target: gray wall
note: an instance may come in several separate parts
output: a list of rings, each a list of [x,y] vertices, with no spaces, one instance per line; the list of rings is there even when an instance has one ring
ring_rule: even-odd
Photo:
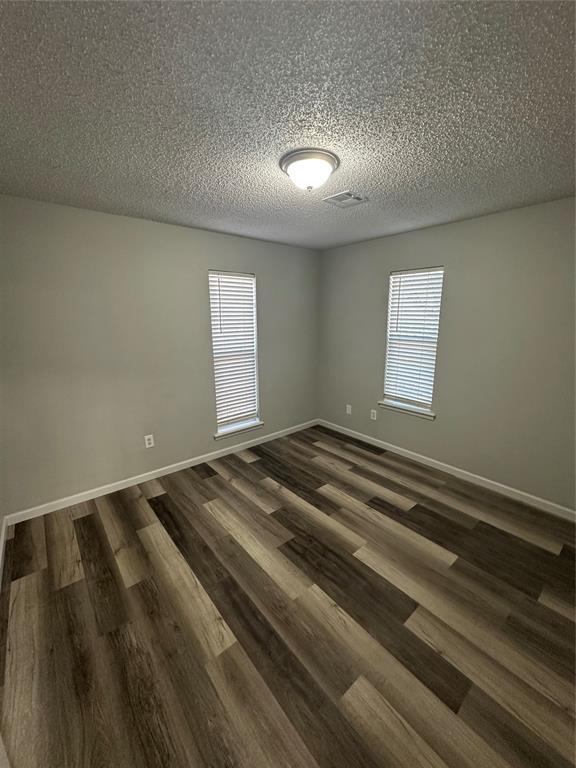
[[[3,400],[0,457],[3,464],[1,511],[6,514],[132,476],[319,417],[570,507],[574,504],[574,201],[565,200],[363,243],[319,254],[286,246],[0,196],[1,339]],[[439,264],[447,267],[438,356],[434,422],[379,409],[377,423],[368,419],[382,392],[388,271]],[[207,281],[209,267],[255,272],[258,278],[261,399],[264,429],[214,442],[215,416],[211,361]],[[143,434],[153,431],[157,448],[144,450]],[[353,404],[353,416],[345,417],[345,403]]]
[[[319,417],[569,507],[574,507],[574,200],[568,199],[334,249],[322,255],[319,402]],[[438,416],[434,422],[379,408],[377,422],[369,421],[369,411],[382,396],[383,384],[388,275],[391,270],[438,265],[446,267],[440,330],[434,408]],[[345,416],[345,403],[353,404],[352,416]]]
[[[2,273],[2,406],[3,514],[77,493],[304,422],[316,416],[318,254],[306,250],[264,242],[0,196],[0,257]],[[207,276],[210,267],[256,273],[258,284],[260,391],[264,429],[214,442],[215,408],[212,377]],[[145,450],[143,435],[153,432],[157,447]]]

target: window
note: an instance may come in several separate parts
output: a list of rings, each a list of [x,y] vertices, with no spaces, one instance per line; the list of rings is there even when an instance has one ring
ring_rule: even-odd
[[[237,431],[253,428],[262,424],[259,417],[256,300],[256,279],[254,275],[210,271],[209,284],[217,427],[216,437],[223,437]]]
[[[436,357],[444,268],[439,267],[390,273],[384,399],[379,403],[385,407],[402,410],[427,418],[435,418],[432,408]]]

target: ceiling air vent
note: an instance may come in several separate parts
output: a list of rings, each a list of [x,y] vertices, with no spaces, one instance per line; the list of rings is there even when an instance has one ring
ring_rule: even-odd
[[[345,191],[323,199],[327,203],[334,205],[340,208],[347,208],[366,202],[367,198],[348,191]]]

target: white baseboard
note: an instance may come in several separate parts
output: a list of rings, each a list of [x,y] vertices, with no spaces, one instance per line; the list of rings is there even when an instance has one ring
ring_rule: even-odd
[[[442,471],[512,499],[572,522],[576,521],[576,511],[553,502],[475,474],[466,470],[453,466],[367,435],[327,421],[319,419],[318,424],[384,449]]]
[[[6,534],[8,526],[77,504],[188,468],[256,445],[261,444],[315,425],[322,425],[341,433],[414,460],[510,498],[572,522],[576,521],[576,512],[571,509],[467,471],[367,435],[321,419],[315,419],[279,431],[215,451],[108,484],[13,513],[4,516],[0,533],[0,575],[2,571]]]
[[[263,436],[138,475],[26,509],[5,516],[2,522],[0,533],[0,575],[3,568],[4,548],[8,526],[33,518],[141,483],[260,444],[267,442],[303,429],[317,425],[321,425],[347,435],[442,471],[564,519],[576,521],[576,511],[547,500],[431,458],[322,419],[316,419]],[[0,768],[2,764],[1,743],[0,744]]]
[[[270,441],[317,424],[317,419],[300,424],[205,454],[105,485],[9,514],[4,517],[0,533],[0,575],[2,572],[5,540],[8,527],[23,521],[47,514],[54,511],[87,501],[169,474],[257,445]]]
[[[9,514],[3,519],[7,526],[77,504],[136,485],[191,467],[195,465],[219,458],[235,452],[255,446],[307,428],[317,424],[318,420],[312,420],[270,434],[191,458],[141,474],[62,498]]]

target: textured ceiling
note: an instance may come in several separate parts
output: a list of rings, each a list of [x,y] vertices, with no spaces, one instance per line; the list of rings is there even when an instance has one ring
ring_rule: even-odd
[[[440,223],[574,194],[574,4],[570,2],[283,2],[26,2],[0,2],[0,192],[122,214],[320,248]],[[283,153],[303,145],[336,151],[342,164],[324,188],[308,194],[295,188],[277,166]],[[348,189],[367,196],[370,202],[342,211],[321,201],[323,197]]]

